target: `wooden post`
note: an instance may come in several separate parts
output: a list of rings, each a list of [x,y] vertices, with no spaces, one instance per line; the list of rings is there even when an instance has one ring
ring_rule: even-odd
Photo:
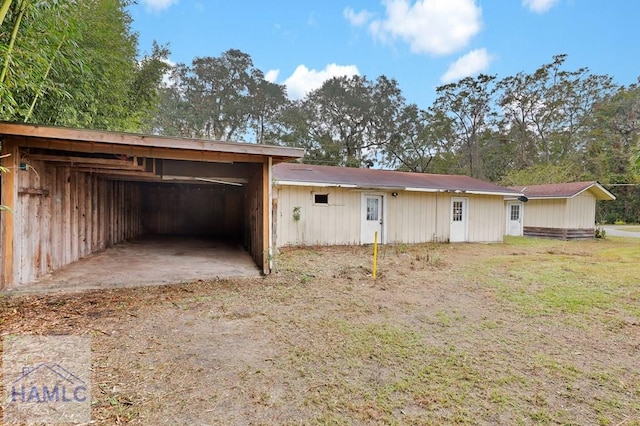
[[[14,286],[14,252],[16,217],[15,209],[18,209],[17,202],[18,181],[17,176],[19,172],[19,151],[17,143],[8,138],[2,141],[2,155],[9,155],[1,159],[2,166],[9,169],[9,173],[3,174],[1,182],[2,186],[1,192],[2,196],[0,203],[14,210],[14,212],[4,211],[0,213],[3,215],[1,223],[2,229],[2,253],[3,257],[2,262],[0,282],[2,288],[6,289]]]
[[[271,248],[270,243],[270,212],[271,200],[270,202],[271,176],[271,157],[264,159],[262,170],[262,207],[261,211],[262,215],[262,242],[261,246],[263,253],[263,273],[268,274],[270,273],[270,252]]]

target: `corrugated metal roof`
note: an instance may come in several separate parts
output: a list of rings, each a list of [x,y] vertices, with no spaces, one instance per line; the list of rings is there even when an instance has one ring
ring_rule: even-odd
[[[296,163],[281,163],[273,166],[273,177],[280,184],[348,187],[366,189],[393,189],[413,191],[435,192],[439,191],[462,192],[483,194],[516,196],[521,195],[519,191],[507,188],[464,175],[452,175],[428,174],[383,170],[311,165]]]
[[[512,187],[510,188],[521,192],[527,197],[532,199],[539,198],[572,198],[589,189],[599,200],[613,200],[617,198],[596,181],[586,181],[584,182],[576,182],[553,184],[533,185]]]

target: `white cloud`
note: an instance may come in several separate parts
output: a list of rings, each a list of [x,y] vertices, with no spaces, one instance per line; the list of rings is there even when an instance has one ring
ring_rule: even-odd
[[[386,7],[386,17],[382,20],[374,20],[369,25],[369,29],[373,36],[383,42],[388,43],[398,39],[408,43],[412,52],[421,54],[444,55],[455,52],[465,47],[473,37],[481,30],[482,22],[482,11],[476,4],[476,0],[419,0],[414,3],[409,0],[383,0]]]
[[[147,8],[153,11],[161,11],[168,8],[172,5],[177,3],[180,0],[142,0],[142,3],[145,4]]]
[[[551,9],[559,0],[522,0],[522,5],[527,8],[533,12],[538,13],[544,13]]]
[[[322,70],[310,70],[304,65],[299,65],[295,70],[292,75],[283,82],[286,85],[289,98],[294,99],[301,99],[308,93],[322,86],[325,81],[334,77],[341,76],[348,76],[359,75],[359,71],[355,65],[348,65],[344,66],[335,64],[329,64]]]
[[[471,51],[456,60],[449,68],[441,78],[442,83],[447,83],[452,82],[462,78],[475,75],[487,70],[493,58],[491,55],[489,55],[486,49],[482,48]]]
[[[353,8],[348,7],[343,10],[343,15],[353,26],[360,27],[366,23],[372,18],[372,14],[365,10],[360,12],[356,12]]]
[[[279,75],[280,71],[279,69],[273,69],[268,71],[267,71],[264,78],[265,78],[265,80],[272,83],[276,82],[277,79]]]

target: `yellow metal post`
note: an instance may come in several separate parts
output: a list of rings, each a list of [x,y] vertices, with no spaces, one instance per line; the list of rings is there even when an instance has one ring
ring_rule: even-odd
[[[374,281],[376,279],[377,267],[377,262],[378,242],[378,234],[377,230],[374,234],[374,249],[373,264],[372,277]]]

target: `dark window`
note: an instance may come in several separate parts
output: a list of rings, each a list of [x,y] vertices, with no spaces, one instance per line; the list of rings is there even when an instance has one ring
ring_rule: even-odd
[[[328,194],[314,194],[314,203],[317,204],[328,204]]]

